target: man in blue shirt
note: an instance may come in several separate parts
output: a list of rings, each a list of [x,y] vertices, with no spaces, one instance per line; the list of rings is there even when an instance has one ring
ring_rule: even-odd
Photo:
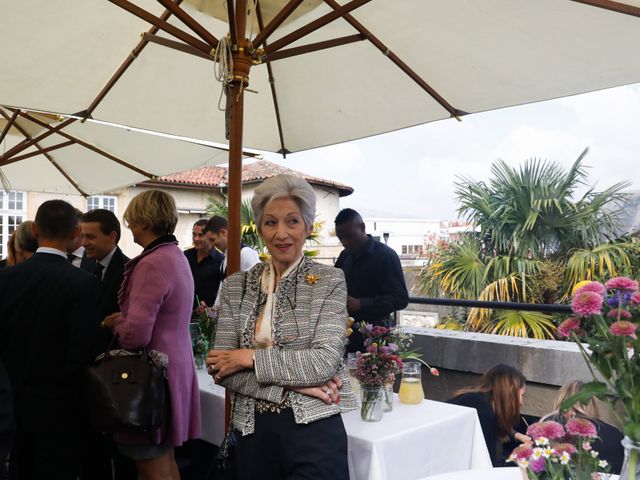
[[[359,213],[351,209],[342,209],[335,219],[336,234],[344,248],[334,265],[344,271],[348,291],[347,308],[350,315],[358,322],[370,323],[375,325],[392,326],[391,312],[405,308],[408,303],[408,294],[400,261],[395,251],[366,233],[365,225]],[[353,331],[347,351],[364,351],[363,338],[359,332]]]

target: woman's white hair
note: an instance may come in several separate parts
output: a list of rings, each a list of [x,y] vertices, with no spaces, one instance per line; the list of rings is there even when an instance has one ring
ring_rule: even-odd
[[[311,186],[301,177],[291,175],[281,174],[266,180],[259,186],[255,189],[251,204],[254,214],[256,225],[259,231],[264,210],[270,202],[280,198],[291,198],[297,205],[300,209],[305,225],[306,229],[312,229],[315,217],[316,209],[316,196]]]

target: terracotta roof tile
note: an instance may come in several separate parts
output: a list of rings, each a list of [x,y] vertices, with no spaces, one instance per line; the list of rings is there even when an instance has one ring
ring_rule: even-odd
[[[301,176],[311,184],[338,189],[341,197],[353,194],[353,188],[349,186],[335,181],[313,176],[299,172],[265,160],[261,160],[244,164],[242,170],[242,178],[243,184],[256,183],[280,174],[287,174]],[[199,168],[161,177],[148,183],[201,187],[218,187],[228,183],[228,171],[226,167],[215,166]]]

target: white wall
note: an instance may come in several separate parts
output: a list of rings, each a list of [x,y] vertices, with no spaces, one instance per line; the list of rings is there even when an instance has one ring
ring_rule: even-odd
[[[208,197],[212,196],[219,201],[224,200],[217,189],[210,191],[181,188],[165,187],[163,189],[174,197],[179,213],[179,219],[175,233],[181,248],[186,249],[191,245],[191,235],[193,223],[199,219],[207,217],[204,211],[208,202]],[[339,244],[335,236],[331,236],[334,230],[334,225],[333,221],[340,209],[338,191],[324,187],[314,186],[317,197],[317,220],[324,221],[320,240],[322,245],[335,246]],[[132,198],[143,191],[159,187],[143,186],[135,186],[108,193],[117,197],[116,214],[122,225],[122,237],[119,244],[124,253],[130,257],[138,255],[143,249],[134,242],[130,231],[124,227],[122,216]],[[64,195],[29,192],[27,196],[27,219],[33,219],[40,204],[51,199],[63,199],[84,212],[87,210],[87,200],[80,195]],[[242,197],[251,199],[257,185],[249,185],[243,189]],[[332,249],[328,256],[333,257],[334,253]]]

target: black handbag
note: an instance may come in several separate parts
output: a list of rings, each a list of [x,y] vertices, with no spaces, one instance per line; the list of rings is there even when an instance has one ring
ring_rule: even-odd
[[[144,348],[140,351],[116,350],[109,350],[97,357],[95,363],[87,368],[87,391],[89,399],[90,421],[94,430],[113,433],[128,432],[146,432],[152,440],[152,435],[164,425],[168,426],[170,407],[166,368],[168,362],[166,354]]]

